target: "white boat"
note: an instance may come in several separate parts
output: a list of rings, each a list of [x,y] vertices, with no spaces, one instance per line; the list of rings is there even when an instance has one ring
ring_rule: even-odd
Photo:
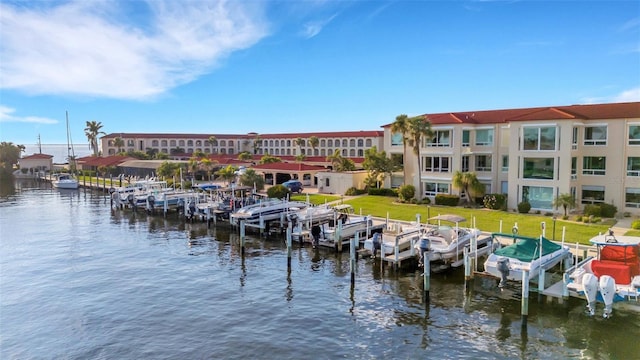
[[[79,183],[77,179],[72,174],[66,173],[61,173],[54,175],[52,182],[53,187],[61,189],[79,189]]]
[[[515,234],[492,233],[493,242],[497,242],[499,237],[513,239],[513,244],[498,248],[489,255],[484,263],[485,272],[490,275],[495,277],[501,279],[499,286],[504,286],[507,280],[511,280],[521,282],[523,279],[523,272],[528,271],[530,280],[537,277],[542,270],[548,270],[570,256],[569,247],[564,245],[557,244],[541,236],[538,238],[528,237]]]
[[[481,237],[481,231],[474,228],[460,227],[459,224],[466,221],[464,217],[456,215],[440,215],[429,219],[430,222],[437,222],[437,225],[431,227],[426,231],[423,234],[420,242],[414,245],[417,251],[420,263],[424,263],[422,258],[424,248],[428,248],[432,265],[431,270],[438,271],[444,270],[450,267],[461,267],[464,263],[464,248],[471,245],[473,239],[476,240],[474,251],[479,255],[483,255],[489,252],[490,237]]]
[[[423,235],[424,229],[421,225],[416,222],[413,222],[408,224],[396,223],[391,224],[388,228],[381,232],[376,232],[369,238],[364,241],[363,248],[371,252],[373,257],[377,256],[378,251],[380,251],[380,256],[384,257],[385,255],[390,254],[399,253],[411,248],[417,243]]]
[[[640,309],[640,237],[630,236],[614,236],[611,231],[608,235],[599,235],[589,240],[597,249],[596,257],[590,256],[567,271],[568,279],[567,287],[571,295],[585,298],[587,302],[587,307],[591,315],[595,315],[596,302],[603,302],[605,307],[603,314],[605,318],[611,316],[613,304],[630,305]]]
[[[268,221],[280,219],[286,217],[287,214],[306,208],[308,204],[304,202],[275,199],[269,199],[265,200],[262,200],[255,204],[242,207],[230,215],[231,221],[234,224],[239,224],[240,221],[245,221],[245,223],[257,223],[261,220],[264,221]]]

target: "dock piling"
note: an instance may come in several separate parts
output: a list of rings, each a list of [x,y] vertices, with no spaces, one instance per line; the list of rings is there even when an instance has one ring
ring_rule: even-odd
[[[352,286],[353,286],[355,282],[356,260],[356,245],[358,242],[359,234],[360,233],[356,232],[355,236],[350,239],[350,268],[351,282]]]
[[[246,221],[242,220],[240,222],[240,239],[241,251],[241,255],[244,256],[245,252],[245,246],[244,242],[245,238],[245,222]]]
[[[529,270],[523,270],[522,275],[522,293],[521,308],[522,326],[526,328],[528,315],[529,297]]]
[[[293,224],[289,223],[286,230],[286,234],[287,252],[287,267],[290,272],[291,270],[292,248],[292,225]]]
[[[428,250],[423,252],[423,278],[424,298],[424,302],[429,304],[430,300],[430,272],[431,274],[430,267],[430,253]]]

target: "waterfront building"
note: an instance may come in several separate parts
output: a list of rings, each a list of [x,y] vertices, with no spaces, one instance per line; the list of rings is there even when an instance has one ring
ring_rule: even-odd
[[[34,153],[34,154],[22,157],[18,161],[18,165],[20,170],[16,172],[17,177],[26,176],[34,176],[42,172],[50,172],[53,168],[53,156],[48,154]]]
[[[508,195],[508,209],[516,209],[519,202],[528,201],[534,211],[555,212],[552,202],[558,195],[568,193],[575,197],[579,210],[588,204],[607,203],[616,206],[619,212],[640,213],[640,102],[587,105],[578,105],[428,114],[422,115],[430,121],[434,137],[423,141],[420,147],[421,167],[417,172],[418,162],[410,146],[403,155],[403,135],[391,132],[391,123],[384,126],[384,150],[389,154],[397,154],[403,157],[404,173],[395,173],[386,185],[394,187],[407,182],[417,187],[422,182],[424,193],[420,196],[434,199],[437,194],[462,194],[451,185],[455,172],[474,172],[485,188],[485,193],[500,193]]]

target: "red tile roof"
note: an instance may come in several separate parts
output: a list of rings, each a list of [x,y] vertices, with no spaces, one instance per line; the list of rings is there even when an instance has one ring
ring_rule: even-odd
[[[551,120],[574,119],[588,120],[640,118],[640,102],[639,102],[561,106],[541,107],[498,110],[466,111],[467,112],[445,113],[425,114],[433,125],[462,123],[471,124],[490,124],[503,123],[513,121],[536,120]],[[384,127],[390,127],[391,123],[381,126]]]
[[[362,131],[348,131],[326,132],[293,133],[259,134],[254,133],[244,134],[193,134],[171,133],[111,133],[102,137],[101,139],[114,139],[118,137],[125,138],[131,138],[148,139],[152,138],[157,139],[196,139],[207,140],[213,135],[217,140],[230,139],[253,139],[258,135],[261,139],[280,138],[290,138],[295,139],[299,137],[305,139],[314,136],[321,138],[350,137],[382,137],[384,132],[377,130],[368,131],[364,130]]]
[[[136,159],[128,156],[112,155],[114,156],[100,157],[90,156],[84,157],[77,159],[78,163],[85,166],[91,166],[95,167],[106,166],[116,166],[125,161]]]
[[[53,158],[53,155],[43,154],[34,154],[26,156],[25,156],[20,159],[23,160],[32,160],[45,159],[49,159]]]
[[[301,163],[291,163],[282,162],[278,163],[261,164],[252,166],[253,169],[262,170],[271,170],[294,171],[323,171],[327,168],[320,166],[316,166],[308,165]]]

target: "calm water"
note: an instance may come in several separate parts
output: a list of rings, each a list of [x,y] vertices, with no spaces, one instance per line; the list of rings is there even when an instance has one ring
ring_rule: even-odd
[[[4,183],[0,206],[0,359],[182,359],[287,358],[291,359],[380,358],[557,359],[561,358],[638,359],[640,352],[640,315],[618,311],[611,320],[585,317],[583,304],[577,301],[567,308],[539,304],[532,298],[527,329],[521,327],[519,302],[507,300],[482,292],[464,292],[462,272],[432,276],[430,304],[426,309],[422,302],[422,279],[418,273],[383,271],[368,261],[360,260],[354,288],[350,282],[348,255],[295,247],[290,273],[287,269],[287,252],[282,239],[249,237],[244,259],[240,255],[237,232],[225,227],[207,229],[205,224],[182,224],[174,215],[167,219],[126,212],[110,212],[108,199],[99,193],[56,190],[26,182],[9,187]]]

